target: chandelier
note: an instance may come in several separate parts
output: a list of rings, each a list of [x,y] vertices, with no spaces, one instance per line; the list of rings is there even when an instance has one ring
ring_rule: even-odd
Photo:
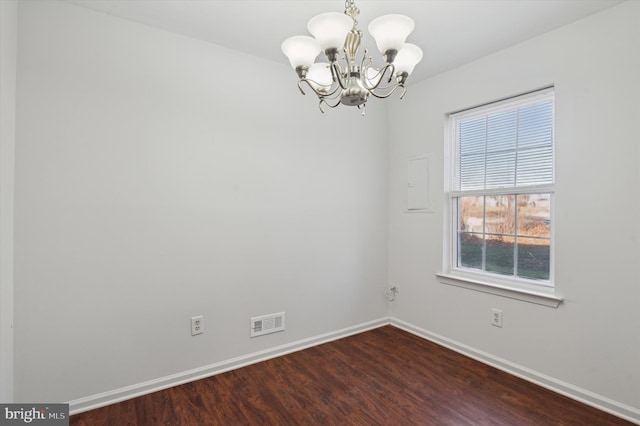
[[[331,12],[317,15],[308,22],[308,30],[315,37],[303,36],[294,36],[287,39],[281,45],[282,51],[289,59],[299,78],[298,87],[304,96],[303,82],[319,97],[319,109],[324,113],[323,105],[334,108],[341,104],[349,106],[356,106],[363,111],[370,95],[376,98],[386,98],[401,89],[401,100],[406,92],[405,83],[415,66],[422,58],[422,51],[418,46],[404,41],[414,28],[414,21],[407,16],[394,14],[381,16],[373,20],[367,27],[386,63],[381,67],[374,67],[372,58],[367,56],[368,50],[364,50],[361,62],[357,64],[357,57],[363,33],[357,28],[356,16],[360,13],[353,0],[345,0],[345,13]],[[329,62],[313,63],[322,49]],[[338,59],[342,59],[345,63],[341,65]],[[339,58],[341,50],[345,56]]]

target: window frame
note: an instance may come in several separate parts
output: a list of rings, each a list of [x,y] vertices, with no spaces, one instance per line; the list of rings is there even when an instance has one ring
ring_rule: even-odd
[[[443,262],[442,272],[437,275],[442,283],[554,307],[558,306],[563,299],[556,294],[555,271],[555,187],[555,95],[553,85],[542,89],[450,113],[445,116],[445,168]],[[460,119],[467,120],[476,116],[484,116],[530,104],[549,98],[552,100],[553,125],[552,130],[552,173],[553,179],[551,184],[544,184],[472,190],[456,190],[458,153],[457,124]],[[550,194],[550,261],[549,280],[537,280],[499,274],[458,266],[458,198],[464,196],[519,195],[521,194]]]

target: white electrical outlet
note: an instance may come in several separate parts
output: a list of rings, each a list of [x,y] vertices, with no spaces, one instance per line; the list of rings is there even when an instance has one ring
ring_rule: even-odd
[[[191,335],[193,336],[197,335],[205,333],[204,332],[204,320],[203,315],[198,315],[200,316],[191,317]]]
[[[503,324],[503,311],[495,308],[492,308],[491,313],[492,311],[492,320],[491,324],[494,326],[502,328]]]

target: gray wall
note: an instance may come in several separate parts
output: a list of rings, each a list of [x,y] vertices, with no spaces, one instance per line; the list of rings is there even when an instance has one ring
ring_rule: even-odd
[[[15,250],[16,398],[21,401],[67,401],[178,373],[386,317],[387,159],[384,103],[371,102],[365,119],[356,110],[320,112],[313,97],[299,95],[294,71],[285,66],[64,3],[45,1],[20,3],[19,16]],[[249,317],[286,311],[286,332],[249,339]],[[205,318],[205,335],[191,337],[189,317],[202,314]],[[354,119],[363,126],[349,126]]]
[[[390,309],[393,317],[480,357],[513,365],[529,377],[564,386],[567,391],[576,386],[585,398],[602,402],[610,399],[621,404],[611,404],[640,420],[640,270],[640,228],[636,225],[640,214],[640,129],[640,84],[640,2],[628,2],[413,86],[405,100],[390,105],[390,282],[398,283],[401,293]],[[444,130],[447,113],[551,85],[556,85],[556,142],[555,265],[557,293],[566,300],[557,309],[442,284],[435,275],[442,270],[443,248]],[[432,214],[405,214],[406,158],[425,155],[430,156]],[[491,307],[504,311],[504,328],[497,328],[490,325]]]

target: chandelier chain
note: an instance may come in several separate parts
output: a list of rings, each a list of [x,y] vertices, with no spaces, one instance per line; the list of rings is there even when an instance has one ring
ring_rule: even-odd
[[[354,27],[355,28],[356,27],[358,23],[356,19],[356,17],[360,12],[360,11],[355,4],[355,0],[345,0],[345,14],[351,17],[354,22],[353,28]]]

